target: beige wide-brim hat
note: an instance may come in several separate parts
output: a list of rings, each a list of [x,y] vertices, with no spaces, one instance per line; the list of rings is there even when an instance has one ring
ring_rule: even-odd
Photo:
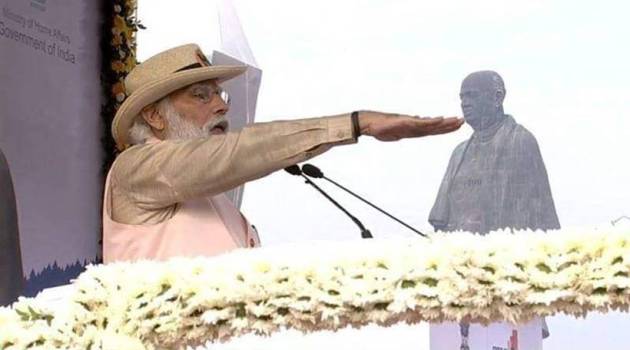
[[[112,135],[119,150],[124,150],[129,144],[128,134],[134,120],[145,107],[157,101],[175,91],[195,83],[214,79],[218,84],[242,74],[246,70],[246,66],[211,65],[197,44],[188,44],[170,49],[153,56],[134,68],[125,79],[125,88],[127,97],[118,110],[112,123]]]

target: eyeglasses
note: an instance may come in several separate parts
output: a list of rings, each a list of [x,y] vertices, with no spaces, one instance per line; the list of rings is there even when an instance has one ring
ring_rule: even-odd
[[[231,101],[228,93],[218,85],[206,84],[196,84],[191,87],[190,92],[193,97],[203,103],[209,103],[212,99],[215,94],[221,98],[225,104],[229,106]]]

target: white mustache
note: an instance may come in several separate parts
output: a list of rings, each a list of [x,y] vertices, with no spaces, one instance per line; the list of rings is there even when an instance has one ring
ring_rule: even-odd
[[[201,128],[204,132],[209,134],[213,128],[217,127],[221,127],[224,131],[228,131],[229,123],[225,115],[221,115],[221,116],[208,121],[205,125]]]

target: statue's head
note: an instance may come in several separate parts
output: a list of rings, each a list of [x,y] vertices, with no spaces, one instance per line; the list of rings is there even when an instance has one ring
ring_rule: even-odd
[[[461,88],[460,95],[462,111],[466,122],[476,130],[482,130],[488,125],[492,125],[496,118],[503,115],[503,102],[506,92],[503,80],[499,74],[493,71],[481,71],[472,73],[466,77],[462,83]]]

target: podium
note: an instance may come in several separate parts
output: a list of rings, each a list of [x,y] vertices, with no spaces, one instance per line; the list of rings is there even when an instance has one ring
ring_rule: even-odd
[[[450,322],[438,324],[432,324],[430,327],[430,350],[542,350],[542,329],[543,323],[541,319],[536,319],[525,324],[519,325],[515,325],[508,323],[495,323],[485,326],[478,324],[456,323]]]

